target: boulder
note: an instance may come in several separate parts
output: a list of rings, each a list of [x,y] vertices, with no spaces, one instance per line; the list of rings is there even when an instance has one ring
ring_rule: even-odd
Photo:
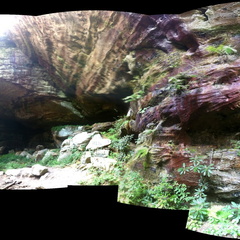
[[[72,140],[70,139],[66,139],[62,142],[61,147],[62,148],[63,148],[70,145]]]
[[[61,149],[57,160],[60,161],[68,157],[72,154],[72,150],[77,148],[79,150],[85,150],[85,148],[88,143],[94,134],[98,133],[96,132],[92,132],[90,133],[86,132],[83,132],[76,134],[73,138],[64,140],[61,145]]]
[[[91,151],[85,151],[82,156],[81,159],[81,163],[84,164],[91,163],[91,158],[92,156]]]
[[[42,159],[48,150],[49,149],[41,149],[43,150],[35,151],[33,154],[33,158],[34,156],[35,161],[39,161],[42,160]]]
[[[83,132],[81,133],[80,133],[74,136],[70,141],[70,145],[73,149],[74,147],[78,148],[83,149],[88,143],[92,137],[96,134],[98,133],[96,132],[87,133],[89,132]]]
[[[60,161],[68,157],[72,154],[72,149],[70,145],[66,145],[62,148],[61,149],[59,153],[59,157],[58,155],[57,161]]]
[[[67,139],[62,142],[59,154],[57,161],[60,161],[65,158],[71,155],[72,153],[72,151],[73,147],[69,144],[71,144],[71,140],[73,139]]]
[[[102,157],[107,158],[109,156],[110,150],[106,149],[97,149],[93,152],[93,156],[96,157]]]
[[[25,158],[31,159],[32,157],[32,156],[29,152],[25,151],[23,151],[18,155],[20,156],[27,157]]]
[[[83,131],[83,126],[78,126],[66,125],[59,129],[59,127],[52,128],[52,133],[53,139],[56,145],[56,146],[60,147],[63,141],[69,137],[73,136],[73,135],[82,131]]]
[[[58,149],[52,149],[47,151],[42,159],[42,161],[43,161],[50,157],[57,157],[58,155]]]
[[[82,156],[81,159],[81,163],[84,164],[91,163],[94,158],[94,157],[101,158],[107,158],[109,155],[110,150],[102,149],[98,149],[94,151],[85,151]]]
[[[103,132],[109,130],[112,126],[113,128],[114,122],[104,122],[102,123],[96,123],[92,125],[92,131],[98,131]]]
[[[36,147],[36,151],[39,151],[44,149],[44,146],[42,145],[37,145]]]
[[[40,177],[44,175],[44,174],[48,172],[48,168],[39,164],[34,164],[36,165],[33,165],[31,169],[32,171],[32,175],[36,177]]]
[[[95,134],[97,135],[94,135],[92,139],[90,141],[86,147],[87,150],[93,150],[104,147],[109,146],[111,144],[111,140],[109,139],[101,138],[103,137],[99,134]]]
[[[91,163],[93,167],[94,167],[108,171],[112,169],[117,162],[115,159],[108,158],[98,157],[91,157]]]

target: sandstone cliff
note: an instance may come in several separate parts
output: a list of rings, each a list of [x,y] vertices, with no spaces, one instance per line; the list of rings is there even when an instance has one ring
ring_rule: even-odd
[[[37,144],[41,140],[51,142],[50,128],[57,125],[70,124],[82,125],[114,120],[122,115],[126,121],[122,129],[122,135],[133,134],[138,147],[148,147],[150,159],[132,159],[129,164],[131,168],[140,170],[149,178],[158,176],[163,170],[168,172],[173,178],[190,186],[197,186],[199,179],[199,174],[180,176],[178,170],[184,162],[188,165],[194,151],[202,154],[206,164],[213,163],[222,171],[217,171],[210,181],[216,194],[223,198],[231,199],[238,188],[220,189],[214,188],[220,181],[221,173],[228,177],[233,173],[239,175],[239,157],[237,152],[229,151],[234,161],[230,163],[227,157],[219,157],[218,148],[225,153],[232,147],[232,141],[239,141],[239,108],[240,92],[239,77],[240,67],[239,54],[240,48],[239,15],[240,3],[226,4],[206,7],[177,15],[159,15],[149,16],[133,13],[105,11],[81,11],[49,14],[40,16],[14,16],[17,23],[11,30],[0,38],[0,89],[0,128],[3,130],[0,137],[0,145],[11,148]]]
[[[31,128],[39,129],[67,123],[80,124],[110,120],[127,112],[129,106],[123,102],[123,98],[133,93],[136,84],[132,81],[135,77],[139,77],[152,60],[156,59],[161,53],[168,53],[177,47],[195,50],[198,46],[193,35],[186,30],[182,31],[182,22],[175,16],[168,16],[152,17],[133,13],[102,11],[84,11],[80,12],[70,12],[50,14],[36,17],[30,16],[15,16],[16,23],[13,29],[1,38],[1,90],[1,119],[10,119]],[[191,41],[187,40],[187,35]]]

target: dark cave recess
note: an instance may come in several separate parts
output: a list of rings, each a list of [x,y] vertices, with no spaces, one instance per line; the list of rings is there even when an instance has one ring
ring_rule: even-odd
[[[193,144],[210,144],[224,146],[229,146],[231,140],[240,140],[240,124],[239,126],[240,118],[240,110],[234,110],[226,109],[224,110],[205,113],[199,111],[192,115],[186,126],[184,126],[186,132],[190,137]]]

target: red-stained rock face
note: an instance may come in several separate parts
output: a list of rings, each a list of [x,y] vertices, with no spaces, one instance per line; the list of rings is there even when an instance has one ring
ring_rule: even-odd
[[[225,64],[219,70],[219,66],[215,65],[215,70],[206,68],[206,73],[203,77],[196,79],[188,79],[189,89],[180,94],[174,94],[171,96],[164,97],[168,84],[155,96],[156,91],[154,90],[147,95],[153,97],[148,97],[143,100],[145,106],[147,101],[151,101],[155,98],[162,95],[161,101],[155,106],[149,108],[143,113],[137,114],[136,119],[139,132],[146,128],[147,124],[150,122],[157,122],[162,121],[162,128],[171,127],[173,135],[176,129],[174,125],[178,124],[184,135],[184,131],[205,130],[203,129],[211,128],[215,131],[219,130],[228,131],[230,124],[233,131],[238,129],[240,92],[240,78],[238,77],[239,71],[239,61],[236,62]],[[194,88],[191,87],[192,82],[194,82]]]

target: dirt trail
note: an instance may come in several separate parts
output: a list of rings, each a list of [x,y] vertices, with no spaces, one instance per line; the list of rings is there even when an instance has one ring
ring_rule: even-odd
[[[18,176],[2,174],[0,176],[0,189],[38,189],[61,188],[66,187],[69,185],[78,185],[80,181],[85,181],[91,178],[91,173],[86,169],[79,169],[75,167],[66,167],[62,168],[58,167],[48,167],[48,172],[44,174],[44,175],[40,177],[28,176]]]

